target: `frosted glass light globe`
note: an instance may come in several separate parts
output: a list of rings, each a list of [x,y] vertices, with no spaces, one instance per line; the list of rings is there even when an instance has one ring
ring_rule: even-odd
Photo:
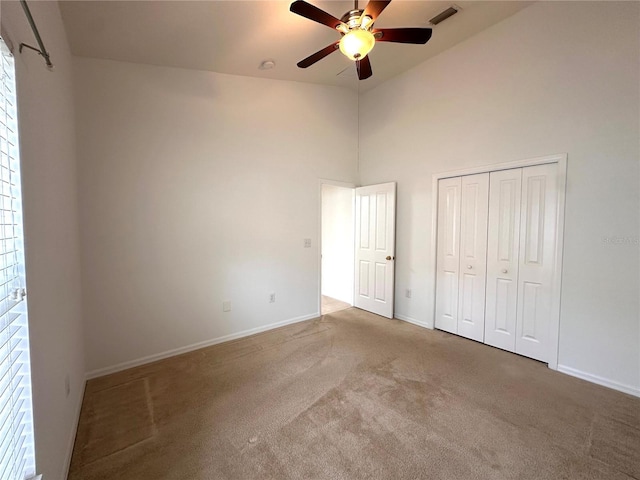
[[[375,44],[375,37],[371,32],[361,29],[354,29],[345,34],[340,41],[339,46],[341,52],[351,60],[358,60],[363,58],[371,51]]]

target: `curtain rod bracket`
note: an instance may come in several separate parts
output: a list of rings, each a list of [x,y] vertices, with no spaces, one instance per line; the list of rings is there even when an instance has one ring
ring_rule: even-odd
[[[24,46],[30,49],[39,53],[45,60],[47,66],[50,70],[54,67],[50,59],[50,56],[45,47],[42,40],[29,8],[25,0],[19,0],[22,6],[28,21],[33,31],[35,37],[39,47],[39,49],[24,43],[20,43],[19,51],[21,54]]]
[[[19,47],[19,52],[22,53],[24,47],[25,47],[36,52],[44,58],[47,66],[49,69],[53,69],[54,67],[50,60],[48,52],[44,52],[30,45],[23,43],[21,43]]]

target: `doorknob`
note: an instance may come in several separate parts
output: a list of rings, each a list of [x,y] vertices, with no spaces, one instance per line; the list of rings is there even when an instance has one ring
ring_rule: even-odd
[[[507,269],[503,269],[502,272],[504,274],[508,273],[508,270]]]
[[[386,259],[388,261],[389,261],[393,258],[391,256],[387,256]]]
[[[472,265],[467,265],[468,270],[469,269],[472,269],[473,268]]]

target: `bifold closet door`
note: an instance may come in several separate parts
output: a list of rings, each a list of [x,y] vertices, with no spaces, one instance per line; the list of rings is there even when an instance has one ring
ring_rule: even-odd
[[[542,361],[547,361],[552,295],[552,284],[555,265],[555,244],[557,240],[556,224],[557,206],[557,164],[548,164],[522,168],[522,190],[518,288],[518,304],[515,352]]]
[[[436,280],[436,304],[435,327],[448,332],[457,333],[458,303],[458,286],[459,280],[458,275],[460,260],[459,250],[460,238],[460,211],[461,189],[461,177],[439,179],[438,186],[437,251]]]
[[[490,172],[489,218],[487,260],[486,310],[485,321],[485,343],[514,353],[516,344],[516,331],[518,284],[521,196],[522,168]]]
[[[487,236],[489,185],[489,173],[461,177],[460,229],[458,307],[457,334],[480,342],[484,340]]]

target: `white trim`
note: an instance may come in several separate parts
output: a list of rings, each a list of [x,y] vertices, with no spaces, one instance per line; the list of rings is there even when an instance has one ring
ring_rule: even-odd
[[[134,360],[125,362],[112,366],[94,370],[86,373],[86,378],[90,379],[106,375],[167,358],[225,342],[253,335],[288,325],[320,317],[320,313],[316,312],[315,313],[294,318],[247,330],[200,342],[159,353],[147,356]]]
[[[405,322],[413,324],[420,327],[428,329],[433,330],[433,326],[425,322],[420,321],[407,316],[395,313],[394,318]]]
[[[619,391],[633,396],[640,397],[640,388],[624,384],[595,375],[587,373],[577,369],[559,364],[556,369],[562,373],[593,383]]]
[[[470,175],[482,173],[526,167],[554,163],[566,162],[567,154],[563,153],[533,158],[495,164],[471,167],[445,172],[433,174],[433,177],[439,179],[453,177]]]
[[[548,367],[554,370],[558,370],[561,299],[561,288],[563,265],[564,228],[565,220],[565,205],[567,170],[567,155],[561,155],[557,163],[556,173],[557,177],[557,186],[556,231],[556,239],[554,257],[554,267],[553,276],[551,282],[551,308],[550,310],[551,318],[549,329]]]
[[[549,369],[558,370],[559,331],[561,292],[562,260],[564,232],[565,199],[566,193],[567,163],[568,155],[563,153],[484,166],[471,167],[453,171],[432,174],[432,213],[431,236],[431,258],[433,262],[433,306],[431,323],[435,325],[437,257],[438,180],[445,178],[534,166],[539,165],[557,163],[557,203],[555,260],[554,273],[552,281],[552,298],[548,358]]]
[[[62,478],[68,478],[70,468],[71,464],[72,456],[75,444],[82,406],[86,389],[86,380],[83,380],[82,385],[82,395],[80,395],[75,407],[74,417],[75,419],[74,427],[71,433],[70,437],[68,441],[68,446],[66,459]],[[36,477],[32,480],[37,480],[38,477]]]

